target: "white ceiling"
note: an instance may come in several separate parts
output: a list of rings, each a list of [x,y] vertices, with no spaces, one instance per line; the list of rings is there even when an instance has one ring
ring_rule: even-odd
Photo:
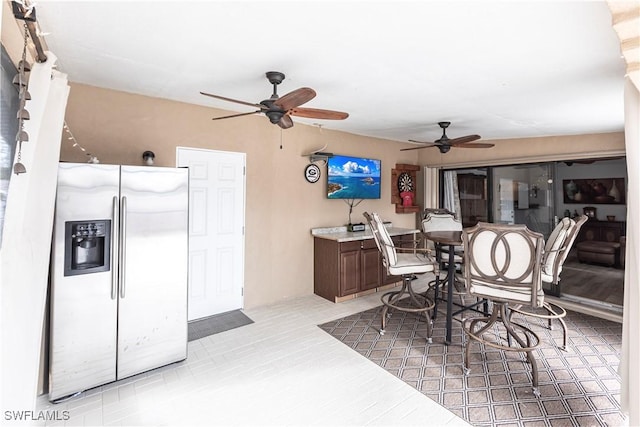
[[[623,83],[625,66],[606,2],[600,1],[339,1],[65,1],[43,1],[36,4],[37,18],[49,49],[57,55],[59,70],[68,74],[70,81],[244,113],[254,108],[201,96],[200,90],[253,103],[269,98],[272,88],[263,73],[278,70],[287,75],[277,91],[281,96],[304,85],[316,89],[317,97],[302,106],[345,111],[351,115],[346,121],[294,119],[296,123],[321,123],[324,128],[402,141],[410,139],[433,141],[441,135],[437,121],[452,121],[447,134],[451,138],[478,133],[485,139],[496,139],[623,131]],[[247,117],[232,118],[241,126]]]

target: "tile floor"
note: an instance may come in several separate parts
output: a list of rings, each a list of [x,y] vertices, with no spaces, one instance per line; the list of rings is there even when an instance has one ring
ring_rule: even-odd
[[[315,295],[311,295],[272,305],[243,311],[256,323],[201,339],[189,343],[189,356],[187,360],[87,391],[72,399],[53,405],[43,395],[38,398],[37,410],[68,420],[42,422],[41,425],[260,425],[294,426],[331,425],[469,425],[464,421],[391,374],[322,331],[317,325],[380,305],[379,293],[335,304]],[[416,289],[423,289],[430,275],[425,275],[416,282]]]

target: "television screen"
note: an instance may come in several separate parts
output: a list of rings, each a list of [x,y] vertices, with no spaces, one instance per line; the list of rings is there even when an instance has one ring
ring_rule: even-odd
[[[328,159],[327,166],[328,170],[327,177],[327,197],[331,199],[379,199],[381,194],[380,186],[381,172],[380,168],[381,164],[381,160],[335,155]]]

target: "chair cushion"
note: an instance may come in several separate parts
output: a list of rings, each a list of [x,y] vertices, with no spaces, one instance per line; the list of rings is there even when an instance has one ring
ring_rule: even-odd
[[[381,240],[382,247],[379,248],[380,251],[384,251],[383,255],[385,258],[389,265],[395,265],[397,262],[396,253],[395,249],[394,244],[387,230],[382,221],[377,213],[373,212],[371,215],[375,221],[375,225],[378,231],[378,236]]]
[[[397,253],[397,261],[395,265],[388,266],[388,273],[392,275],[419,274],[429,272],[433,272],[436,266],[430,258],[411,253]]]
[[[554,283],[554,279],[553,275],[545,273],[543,270],[541,273],[541,278],[542,282],[547,283]]]
[[[520,302],[537,307],[541,307],[544,302],[544,293],[541,284],[537,287],[536,294],[536,304],[531,304],[532,294],[531,286],[512,286],[506,283],[498,285],[495,283],[488,283],[475,279],[470,284],[468,290],[472,295],[485,297],[490,299],[513,302]]]
[[[439,213],[429,213],[422,222],[422,231],[426,232],[439,231],[462,231],[462,226],[461,222],[455,219],[453,215],[449,214]]]
[[[575,221],[565,217],[558,224],[554,229],[548,239],[545,245],[542,264],[542,271],[546,274],[553,275],[554,264],[565,241],[572,226],[575,225]]]

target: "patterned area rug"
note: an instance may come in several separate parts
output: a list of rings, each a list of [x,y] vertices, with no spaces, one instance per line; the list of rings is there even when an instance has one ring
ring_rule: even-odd
[[[429,344],[426,339],[427,329],[423,317],[396,311],[388,321],[385,335],[378,334],[382,306],[321,325],[320,328],[443,406],[475,426],[617,426],[627,422],[619,407],[620,379],[617,371],[621,346],[621,324],[570,311],[565,319],[569,329],[568,350],[563,352],[555,343],[561,344],[562,330],[559,325],[552,330],[536,319],[514,316],[513,320],[528,325],[540,336],[542,342],[536,353],[539,372],[540,399],[535,397],[532,390],[530,368],[520,353],[505,352],[486,346],[474,343],[471,352],[471,372],[467,377],[463,373],[463,333],[460,321],[453,321],[452,345],[444,346],[445,326],[444,314],[440,314],[434,323],[433,343]]]

